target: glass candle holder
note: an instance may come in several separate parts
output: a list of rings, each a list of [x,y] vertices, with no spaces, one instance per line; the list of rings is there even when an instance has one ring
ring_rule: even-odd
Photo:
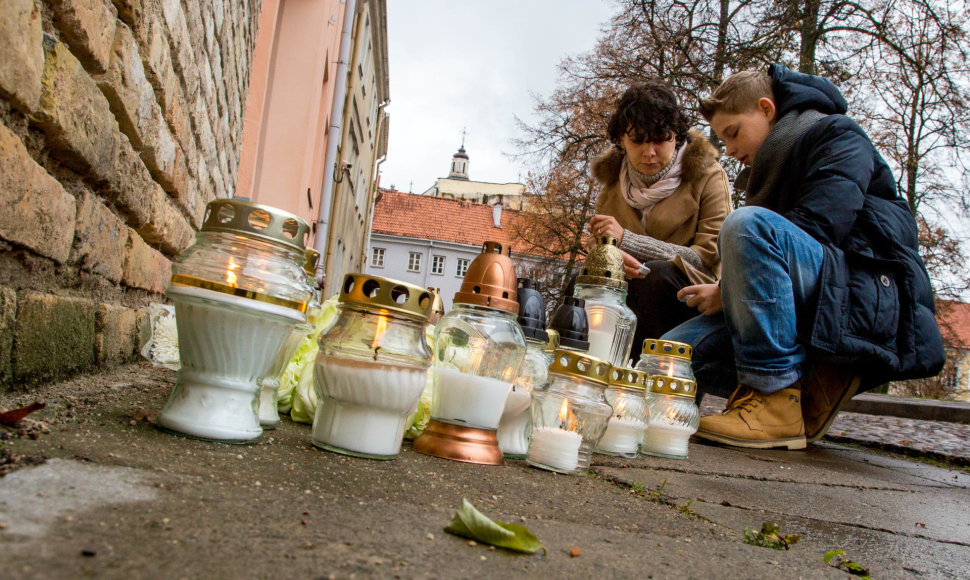
[[[549,382],[547,386],[533,391],[531,409],[532,431],[527,460],[530,465],[555,472],[573,474],[585,474],[589,467],[592,453],[603,435],[613,408],[606,402],[605,393],[611,369],[609,363],[570,350],[560,349],[554,353],[553,361],[549,369]]]
[[[415,410],[424,387],[431,356],[425,337],[425,326],[431,314],[433,296],[427,289],[394,280],[356,273],[345,275],[338,302],[337,316],[333,324],[323,331],[318,339],[319,349],[314,368],[314,386],[318,401],[311,432],[312,443],[318,447],[344,454],[375,459],[392,459],[398,455],[402,443],[406,418]]]
[[[606,398],[613,410],[605,432],[596,449],[596,453],[629,458],[634,458],[638,455],[640,444],[648,425],[650,413],[645,397],[648,375],[638,370],[614,366],[611,372],[609,385],[605,392]]]
[[[482,252],[470,265],[462,284],[454,299],[455,307],[436,324],[434,335],[433,389],[430,421],[424,432],[414,443],[414,451],[452,460],[493,465],[502,464],[502,453],[498,445],[496,432],[510,391],[526,353],[525,335],[516,318],[518,308],[514,270],[507,245],[496,242],[485,242]]]
[[[641,452],[645,454],[676,459],[686,459],[688,455],[688,440],[699,428],[700,414],[696,401],[696,381],[655,375],[648,377],[646,399],[649,410],[648,425],[641,443]]]
[[[635,368],[644,372],[649,375],[661,375],[673,378],[678,378],[693,381],[695,380],[691,365],[692,347],[685,343],[647,338],[643,343],[640,358]]]
[[[163,429],[199,438],[231,442],[246,442],[256,440],[262,432],[258,416],[258,378],[267,375],[295,327],[306,322],[306,310],[312,293],[302,269],[308,224],[297,216],[281,210],[237,199],[220,199],[209,204],[195,242],[173,266],[173,275],[166,293],[175,304],[181,364],[176,385],[158,418],[158,425]]]
[[[528,450],[529,436],[531,432],[530,413],[531,395],[534,389],[543,387],[548,379],[548,367],[552,359],[545,349],[549,341],[545,326],[545,310],[544,301],[539,291],[539,283],[533,279],[519,278],[517,290],[519,309],[517,320],[522,328],[526,338],[527,351],[506,403],[497,432],[498,444],[504,456],[519,459],[524,458]]]
[[[275,429],[280,421],[278,406],[278,397],[281,377],[287,365],[294,356],[302,341],[315,330],[317,321],[322,308],[321,301],[321,292],[314,278],[315,266],[320,254],[312,248],[306,248],[305,253],[304,271],[306,275],[306,281],[313,291],[306,310],[307,322],[297,326],[286,340],[284,347],[273,364],[267,375],[259,380],[260,387],[258,416],[261,427],[265,430]]]
[[[627,283],[624,278],[623,259],[616,238],[609,236],[597,237],[597,243],[590,251],[575,285],[574,296],[584,300],[589,326],[589,355],[605,360],[615,366],[627,366],[637,321],[634,312],[626,305]]]

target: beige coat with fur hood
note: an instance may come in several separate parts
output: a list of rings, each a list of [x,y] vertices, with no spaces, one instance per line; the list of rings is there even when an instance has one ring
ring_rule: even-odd
[[[620,189],[619,176],[624,153],[613,147],[595,159],[591,167],[592,174],[603,186],[596,204],[596,214],[613,216],[622,227],[636,234],[649,236],[660,241],[692,248],[707,267],[707,272],[694,267],[677,256],[671,259],[687,276],[693,284],[715,283],[720,275],[720,260],[717,248],[717,240],[720,227],[731,208],[731,192],[726,174],[717,162],[718,152],[703,135],[696,131],[690,131],[683,160],[682,183],[670,196],[657,203],[649,214],[645,229],[641,221],[641,213],[626,202]]]

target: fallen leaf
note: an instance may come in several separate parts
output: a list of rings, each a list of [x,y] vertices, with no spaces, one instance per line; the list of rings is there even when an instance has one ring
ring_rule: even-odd
[[[574,546],[570,551],[569,553],[570,557],[574,558],[580,555],[581,554],[581,550],[578,546]]]
[[[500,522],[495,522],[480,512],[464,498],[462,504],[449,524],[443,531],[451,534],[514,551],[529,553],[533,553],[541,549],[545,551],[544,547],[535,535],[525,527],[520,525]]]
[[[46,403],[35,402],[24,407],[0,413],[0,424],[8,426],[13,426],[22,419],[31,413],[46,408]]]

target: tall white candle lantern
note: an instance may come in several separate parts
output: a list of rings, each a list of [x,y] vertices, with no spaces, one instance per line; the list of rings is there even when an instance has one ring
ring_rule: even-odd
[[[497,432],[499,446],[505,457],[520,459],[525,457],[528,447],[531,430],[530,415],[531,395],[534,389],[543,387],[548,379],[548,368],[552,358],[545,350],[550,339],[544,327],[546,318],[544,301],[539,290],[539,282],[531,279],[518,278],[517,297],[519,304],[519,314],[517,319],[526,337],[527,352],[506,403]]]
[[[459,291],[454,296],[454,308],[438,321],[434,331],[433,388],[430,421],[424,432],[414,443],[414,451],[457,461],[494,465],[503,464],[503,455],[498,445],[496,432],[510,392],[526,352],[525,336],[517,321],[516,280],[508,246],[501,243],[489,241],[484,243],[482,252],[469,266]]]
[[[650,413],[645,397],[648,375],[635,369],[614,366],[610,375],[610,383],[605,393],[607,401],[613,408],[613,412],[609,420],[606,431],[596,448],[596,453],[635,459],[639,452],[640,443],[648,424]]]
[[[318,340],[320,349],[314,366],[314,385],[318,398],[311,434],[312,443],[318,447],[344,454],[376,459],[392,459],[399,454],[407,416],[415,410],[425,385],[431,354],[425,338],[425,327],[432,311],[433,295],[428,289],[390,279],[354,273],[345,276],[338,301],[338,314],[333,324],[323,331]]]
[[[613,411],[604,395],[612,368],[609,363],[572,350],[560,349],[555,352],[549,370],[549,381],[547,386],[534,390],[531,407],[532,432],[527,458],[528,464],[547,470],[570,474],[585,474],[589,468],[592,453],[606,430],[608,421]]]
[[[637,321],[634,312],[626,305],[627,283],[624,278],[623,259],[616,238],[609,236],[602,236],[597,239],[597,243],[590,251],[575,285],[574,295],[585,300],[585,309],[588,317],[589,331],[589,354],[618,366],[627,366]]]
[[[296,215],[270,207],[238,199],[222,199],[210,202],[195,242],[173,266],[173,275],[166,293],[175,304],[181,365],[176,384],[157,421],[160,428],[199,438],[232,442],[248,442],[257,439],[262,432],[258,416],[258,378],[267,375],[295,327],[306,322],[306,310],[312,293],[302,269],[308,224]]]

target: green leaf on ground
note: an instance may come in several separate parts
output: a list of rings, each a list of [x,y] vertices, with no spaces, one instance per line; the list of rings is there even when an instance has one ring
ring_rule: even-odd
[[[760,532],[754,533],[751,528],[746,528],[744,532],[744,541],[748,544],[779,550],[788,550],[793,545],[799,541],[801,535],[795,534],[788,534],[784,535],[780,534],[780,527],[776,524],[764,522]]]
[[[864,580],[870,580],[868,569],[853,561],[846,559],[844,550],[840,549],[827,551],[824,556],[825,563],[836,568],[842,569],[852,575],[857,576]]]
[[[443,531],[452,534],[510,550],[527,553],[534,553],[540,549],[545,551],[544,547],[535,535],[525,527],[520,525],[500,522],[496,522],[484,515],[464,498],[462,504],[449,524]]]

